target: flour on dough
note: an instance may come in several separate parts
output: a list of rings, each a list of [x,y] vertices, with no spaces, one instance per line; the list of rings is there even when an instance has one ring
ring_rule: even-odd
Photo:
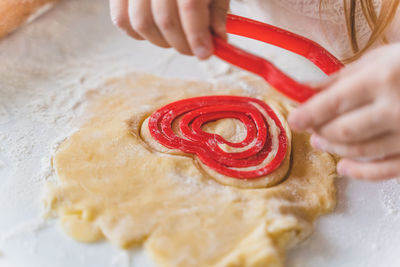
[[[286,154],[285,158],[278,168],[273,172],[264,176],[247,180],[241,179],[237,179],[221,174],[204,164],[195,156],[186,154],[179,150],[175,149],[170,149],[162,145],[151,136],[148,124],[149,117],[141,124],[142,119],[133,118],[129,123],[133,134],[137,136],[140,135],[149,146],[156,151],[177,155],[183,155],[193,157],[196,164],[214,179],[222,184],[229,185],[241,188],[263,188],[273,186],[284,180],[290,168],[291,148],[291,132],[284,118],[280,114],[285,108],[271,98],[267,104],[276,111],[275,113],[279,118],[282,125],[285,130],[288,141]],[[210,133],[218,134],[228,141],[237,143],[242,141],[245,137],[247,133],[245,127],[239,120],[231,119],[224,119],[209,123],[203,125],[202,130]],[[269,164],[274,158],[278,149],[278,141],[279,129],[271,118],[267,117],[268,127],[268,134],[272,141],[271,151],[263,162],[255,166],[248,167],[247,170],[252,170],[259,169]],[[225,145],[218,145],[222,150],[231,153],[244,151],[254,146],[254,141],[251,144],[242,148],[236,148]],[[179,119],[173,124],[172,128],[177,136],[183,137],[179,130]]]
[[[84,122],[79,130],[61,144],[53,159],[53,164],[59,179],[57,183],[47,183],[44,193],[45,203],[49,210],[58,215],[65,232],[77,240],[84,242],[92,242],[105,238],[119,247],[126,248],[135,245],[143,245],[160,267],[221,267],[226,266],[249,267],[284,266],[284,254],[286,249],[302,240],[310,234],[313,222],[319,215],[331,211],[335,204],[335,163],[330,155],[313,150],[309,143],[309,134],[292,132],[291,164],[287,177],[278,184],[268,188],[245,189],[220,183],[206,174],[192,157],[161,153],[148,145],[138,130],[146,118],[155,110],[170,102],[189,97],[204,95],[245,95],[281,104],[281,116],[286,117],[290,105],[258,78],[246,77],[239,83],[218,83],[194,82],[171,79],[162,79],[154,76],[141,74],[131,74],[127,76],[113,79],[105,84],[101,94],[94,92],[91,96],[90,105]],[[230,122],[218,121],[211,128],[218,132],[218,126],[232,138],[241,134],[241,129]],[[248,83],[255,89],[250,93],[238,84]]]

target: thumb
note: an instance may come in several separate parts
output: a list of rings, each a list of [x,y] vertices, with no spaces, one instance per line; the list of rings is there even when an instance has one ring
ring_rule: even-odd
[[[226,20],[227,14],[229,7],[229,0],[215,0],[211,2],[210,7],[210,15],[211,23],[210,21],[211,29],[217,36],[218,36],[224,39],[227,39],[226,28]]]

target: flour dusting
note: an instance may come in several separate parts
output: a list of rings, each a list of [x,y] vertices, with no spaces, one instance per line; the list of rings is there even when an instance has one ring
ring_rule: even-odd
[[[0,181],[2,188],[6,193],[1,196],[8,199],[1,203],[29,203],[36,208],[41,186],[46,181],[56,179],[52,164],[52,156],[60,144],[77,129],[89,96],[93,92],[102,92],[101,84],[113,77],[120,76],[132,71],[151,72],[157,71],[159,75],[172,72],[170,67],[179,56],[172,50],[158,49],[142,42],[137,42],[125,36],[110,23],[106,1],[71,0],[60,3],[47,13],[0,42],[0,173],[6,170],[6,177]],[[6,232],[0,232],[0,239],[9,236],[16,232],[25,232],[34,229],[25,227],[23,223],[11,223],[5,228]],[[226,64],[221,63],[222,69],[208,71],[209,76],[218,76],[229,70]],[[18,213],[17,206],[8,205],[4,209]],[[204,71],[210,65],[204,62]],[[149,107],[143,107],[147,112]]]
[[[56,244],[64,245],[65,239],[61,234],[52,237],[46,250],[41,253],[36,250],[37,242],[48,242],[38,237],[40,232],[52,224],[38,217],[41,205],[39,198],[43,182],[56,179],[51,163],[52,156],[60,144],[77,129],[79,118],[86,106],[89,91],[99,87],[107,79],[133,71],[151,72],[161,75],[183,76],[184,68],[190,69],[198,62],[191,59],[178,57],[175,52],[151,47],[145,43],[131,40],[114,28],[109,21],[107,4],[107,0],[65,0],[36,20],[0,42],[0,210],[2,214],[0,221],[0,261],[9,257],[9,245],[18,240],[30,240],[29,252],[20,251],[21,258],[26,258],[26,262],[33,262],[37,259],[46,259],[50,262],[64,266],[75,266],[72,255],[82,255],[88,251],[77,248],[72,251],[77,254],[68,254],[67,250],[57,249],[58,258],[51,258],[51,248]],[[376,197],[385,214],[381,220],[396,226],[396,220],[400,215],[400,185],[398,181],[391,181],[381,185],[376,185]],[[357,203],[347,214],[337,216],[331,220],[337,222],[323,233],[348,233],[340,230],[353,222],[365,225],[351,213],[368,205],[370,195],[363,195],[361,190],[351,189],[349,193],[349,198],[339,203]],[[313,265],[307,260],[290,266],[332,266],[325,262],[326,258],[341,258],[334,252],[344,246],[343,239],[332,236],[330,240],[313,241],[317,255]],[[201,68],[206,74],[197,73],[199,78],[212,77],[223,78],[226,83],[238,83],[237,70],[218,60],[214,60],[201,64]],[[132,266],[131,254],[123,252],[111,253],[97,256],[109,263],[111,254],[111,267],[125,267]],[[375,238],[368,232],[353,237],[349,244],[357,243],[361,246]],[[398,248],[374,241],[369,244],[372,251],[394,250]],[[256,89],[242,81],[238,86],[242,87],[248,96],[254,96]],[[309,72],[308,68],[296,68],[302,75]],[[353,264],[349,261],[347,266],[359,266],[371,264],[365,261],[361,265]],[[268,58],[282,60],[280,57],[268,54]],[[387,225],[384,223],[377,225],[385,230]],[[178,60],[183,60],[185,64],[174,64]],[[333,247],[324,250],[326,243]],[[281,65],[288,66],[292,64],[288,61]],[[387,238],[397,239],[388,233]],[[340,223],[344,218],[350,218],[344,223]],[[366,201],[358,201],[361,195]],[[305,253],[309,253],[308,246]]]
[[[4,124],[8,122],[9,122],[9,114],[5,108],[5,107],[0,105],[0,124]]]
[[[397,180],[393,180],[385,183],[385,184],[379,191],[381,202],[385,210],[388,215],[400,215],[400,184]]]

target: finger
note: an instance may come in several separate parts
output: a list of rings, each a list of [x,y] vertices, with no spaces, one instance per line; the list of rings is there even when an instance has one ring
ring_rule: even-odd
[[[151,2],[148,0],[129,0],[129,16],[130,22],[134,30],[138,33],[144,38],[156,45],[164,48],[171,47],[168,43],[164,38],[158,29],[154,21],[152,12],[151,7]]]
[[[151,5],[154,16],[154,20],[165,39],[168,43],[178,51],[183,54],[192,55],[192,53],[180,22],[177,4],[175,0],[152,0]]]
[[[352,143],[356,142],[357,143],[382,135],[390,131],[392,127],[392,122],[389,118],[390,116],[388,108],[383,106],[378,102],[368,105],[367,105],[347,113],[334,119],[321,127],[322,128],[315,130],[319,135],[328,140],[333,142]]]
[[[388,179],[400,177],[400,156],[397,156],[389,158],[375,161],[371,162],[363,162],[347,159],[343,159],[339,162],[337,167],[338,173],[344,176],[359,179],[373,181],[380,181]]]
[[[226,26],[226,20],[227,14],[229,7],[229,0],[216,0],[211,3],[210,9],[211,27],[214,33],[218,35],[220,37],[224,39],[227,39]]]
[[[375,159],[400,154],[400,134],[387,134],[365,142],[351,144],[347,144],[331,142],[317,135],[313,135],[311,138],[311,142],[312,146],[320,150],[332,153],[343,157],[357,159],[364,158]]]
[[[361,68],[365,68],[366,65],[370,65],[368,61],[371,60],[367,57],[365,56],[358,59],[358,60],[346,65],[340,70],[330,75],[328,78],[321,81],[313,82],[311,82],[307,83],[316,90],[323,90],[327,89],[340,79],[345,77],[349,75],[358,73]]]
[[[360,68],[361,68],[366,65],[364,64],[358,64],[361,59],[357,61],[350,64],[343,66],[345,67],[336,72],[332,74],[327,78],[321,81],[311,82],[307,84],[315,90],[320,91],[322,91],[328,89],[337,82],[341,79],[353,74],[357,74],[358,73]]]
[[[128,35],[137,40],[143,40],[143,38],[136,32],[132,29],[129,18],[128,11],[128,0],[110,0],[110,11],[111,19],[114,24],[115,25],[126,32]]]
[[[340,115],[371,102],[373,98],[371,93],[372,89],[365,82],[365,77],[361,72],[353,75],[347,76],[340,79],[329,88],[321,92],[313,97],[304,104],[291,113],[288,119],[290,126],[295,130],[302,131],[312,129],[320,128],[322,125]]]
[[[178,0],[179,12],[184,31],[192,51],[199,59],[205,59],[211,56],[213,48],[212,43],[210,28],[210,23],[209,0]]]

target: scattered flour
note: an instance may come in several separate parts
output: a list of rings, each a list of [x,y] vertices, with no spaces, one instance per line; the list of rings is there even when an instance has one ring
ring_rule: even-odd
[[[4,106],[0,105],[0,124],[4,124],[8,122],[9,122],[10,118],[9,119],[9,114],[5,108]]]
[[[42,218],[37,219],[26,222],[20,224],[13,229],[13,231],[9,231],[6,235],[1,236],[0,243],[0,245],[14,238],[21,236],[35,234],[39,233],[39,232],[47,227],[49,223],[49,221]]]
[[[203,62],[202,61],[202,66],[205,71],[215,77],[222,77],[231,74],[236,70],[237,72],[237,68],[222,61],[216,58],[212,58],[208,60]]]
[[[149,53],[148,46],[135,43],[136,52],[132,54],[131,47],[126,43],[134,41],[125,38],[108,23],[106,1],[78,0],[61,1],[59,6],[30,25],[0,42],[0,175],[6,170],[10,173],[0,179],[0,195],[11,190],[16,198],[8,199],[4,212],[17,208],[21,209],[21,213],[28,212],[40,193],[35,185],[56,178],[51,163],[51,157],[62,142],[75,131],[77,125],[73,123],[82,113],[85,107],[88,92],[113,76],[117,76],[136,70],[147,72],[157,69],[159,74],[171,72],[170,65],[176,59],[175,52]],[[34,237],[50,224],[46,221],[30,217],[20,223],[10,223],[4,232],[0,232],[0,257],[7,256],[6,243],[17,237]],[[400,181],[391,181],[380,188],[379,195],[382,205],[389,217],[400,213]],[[235,82],[240,75],[233,67],[214,59],[202,65],[209,77],[223,78],[227,82]],[[130,267],[132,262],[130,252],[118,252],[110,264],[114,267]],[[248,95],[253,95],[256,90],[242,81],[241,85]],[[28,164],[37,164],[40,158],[41,164],[33,174]],[[25,182],[18,184],[13,181],[21,175]],[[381,250],[378,244],[371,244],[372,250]],[[267,57],[274,60],[274,54]],[[0,202],[0,211],[4,207]],[[80,21],[79,27],[75,22]]]
[[[4,228],[0,233],[0,250],[7,256],[7,251],[4,245],[17,236],[35,239],[36,233],[48,224],[32,218],[32,214],[38,214],[38,198],[41,193],[41,186],[45,181],[57,179],[52,167],[52,156],[60,144],[77,129],[79,118],[86,106],[89,92],[103,90],[98,87],[110,78],[134,71],[151,72],[163,75],[177,76],[171,68],[178,55],[172,50],[156,49],[144,43],[136,42],[120,33],[110,22],[108,15],[107,1],[75,0],[62,1],[53,9],[28,26],[22,28],[17,32],[0,41],[0,159],[0,175],[5,174],[0,180],[0,210],[6,214],[13,214],[19,221],[0,222]],[[208,77],[222,76],[231,72],[231,68],[226,64],[219,61],[215,69],[210,69],[213,64],[203,63],[204,69]],[[129,266],[130,260],[121,254],[115,261],[114,266]],[[196,59],[184,58],[189,62]],[[145,111],[149,111],[149,107],[143,107]],[[135,43],[131,46],[129,42]]]
[[[42,218],[38,218],[29,221],[20,223],[16,225],[13,229],[9,231],[5,234],[0,237],[0,256],[6,256],[6,254],[2,252],[4,246],[9,242],[16,240],[31,240],[31,242],[24,242],[24,246],[31,255],[34,255],[36,251],[37,245],[36,237],[41,231],[46,229],[49,225],[49,221]]]
[[[20,162],[25,158],[30,156],[32,152],[34,143],[32,140],[30,135],[26,136],[26,133],[4,133],[0,132],[0,152],[1,152],[14,162],[16,163]]]
[[[118,254],[111,259],[111,267],[129,267],[131,266],[132,256],[131,252],[129,251],[119,251]]]
[[[388,215],[399,215],[400,217],[400,184],[399,179],[395,180],[394,180],[386,182],[379,191],[379,195],[381,200],[382,205]]]
[[[123,50],[119,49],[121,44],[127,42],[106,19],[108,11],[106,1],[74,0],[62,1],[56,8],[55,8],[28,26],[0,41],[0,193],[0,209],[2,213],[0,221],[0,247],[3,257],[7,257],[7,245],[18,240],[30,240],[29,251],[35,253],[37,233],[48,225],[46,221],[34,219],[40,212],[39,197],[41,193],[41,183],[54,177],[50,158],[61,142],[75,130],[77,125],[73,123],[81,114],[85,107],[87,92],[111,77],[120,75],[134,70],[134,58],[125,56],[130,53],[128,47]],[[82,27],[77,27],[76,21],[80,21]],[[82,42],[82,40],[96,40],[91,42]],[[104,34],[105,28],[109,34]],[[115,38],[121,42],[114,42]]]

